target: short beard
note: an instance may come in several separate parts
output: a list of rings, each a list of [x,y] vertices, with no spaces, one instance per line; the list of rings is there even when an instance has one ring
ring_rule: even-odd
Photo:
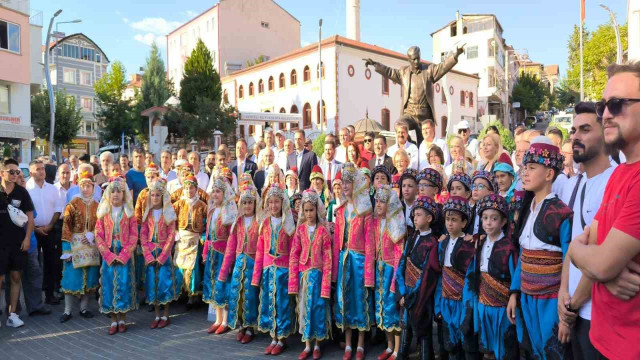
[[[576,153],[574,150],[573,157],[573,161],[577,163],[586,163],[600,155],[602,151],[603,147],[603,139],[600,142],[590,147],[587,147],[582,144],[579,144],[585,147],[583,153]]]
[[[623,150],[628,144],[626,140],[623,138],[621,133],[619,133],[619,135],[615,138],[613,142],[609,143],[605,143],[605,149],[607,153],[607,154],[612,155]]]

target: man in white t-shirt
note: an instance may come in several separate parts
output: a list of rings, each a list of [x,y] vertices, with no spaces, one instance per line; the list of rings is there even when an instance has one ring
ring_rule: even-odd
[[[409,131],[409,127],[408,123],[402,120],[397,121],[395,125],[396,137],[396,144],[388,148],[387,155],[393,159],[394,156],[400,147],[405,150],[409,156],[410,160],[409,168],[414,168],[412,169],[418,170],[418,147],[414,144],[408,141]]]
[[[445,139],[436,138],[436,127],[435,122],[431,119],[425,119],[421,125],[423,140],[419,147],[419,152],[418,156],[419,160],[419,170],[429,167],[429,152],[433,145],[438,146],[443,151],[445,166],[449,164],[449,151]]]
[[[561,198],[574,211],[572,226],[572,239],[583,233],[584,227],[591,224],[601,204],[607,182],[614,169],[610,164],[609,158],[605,151],[603,129],[602,123],[596,116],[594,102],[581,102],[576,105],[575,110],[577,115],[573,122],[571,135],[573,156],[575,162],[583,165],[584,172],[566,180]],[[571,345],[575,359],[597,359],[597,352],[589,340],[589,335],[591,315],[591,296],[592,282],[582,275],[581,271],[571,263],[568,254],[563,264],[562,280],[558,296],[558,309],[560,321],[570,324],[571,330]]]
[[[347,157],[346,149],[346,145],[351,141],[349,129],[348,130],[346,127],[339,130],[339,137],[340,145],[335,148],[335,160],[345,164]]]

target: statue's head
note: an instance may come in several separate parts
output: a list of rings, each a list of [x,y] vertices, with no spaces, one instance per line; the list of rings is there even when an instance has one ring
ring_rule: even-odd
[[[407,56],[408,54],[408,59],[411,66],[412,70],[416,70],[419,69],[420,65],[420,48],[417,46],[412,46],[408,49]]]

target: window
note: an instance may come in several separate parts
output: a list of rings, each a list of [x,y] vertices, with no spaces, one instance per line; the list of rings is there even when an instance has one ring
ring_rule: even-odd
[[[384,95],[388,95],[389,93],[389,78],[382,76],[382,94]]]
[[[467,59],[474,59],[478,57],[478,46],[474,46],[472,47],[466,47],[466,49]]]
[[[16,24],[4,21],[0,21],[0,49],[3,49],[18,53],[20,52],[20,26]]]
[[[489,66],[487,70],[488,74],[488,86],[490,87],[494,87],[496,86],[496,82],[495,69],[493,66]]]
[[[281,107],[279,111],[279,113],[286,113],[286,111],[284,107]]]
[[[303,82],[307,82],[310,81],[310,70],[308,65],[304,67],[303,74]]]
[[[268,82],[268,89],[269,91],[273,91],[275,86],[274,85],[274,80],[273,76],[270,76]]]
[[[303,107],[303,127],[306,128],[311,128],[312,126],[312,118],[311,120],[312,114],[311,107],[309,103],[305,103]]]
[[[464,91],[460,91],[460,103],[463,108],[465,105],[465,93]]]
[[[298,114],[299,112],[297,107],[295,104],[291,106],[290,113],[293,114]],[[289,123],[291,124],[290,127],[292,129],[297,129],[298,127],[298,123]]]
[[[65,68],[63,71],[63,82],[65,83],[72,84],[76,84],[76,70],[74,69],[69,69]]]
[[[323,62],[321,65],[321,71],[322,77],[324,80],[325,76],[325,67]],[[319,78],[318,69],[315,70],[317,70],[316,73],[317,78]]]
[[[473,96],[473,92],[469,92],[469,107],[472,108],[474,104]]]
[[[93,99],[91,98],[85,97],[81,97],[81,106],[82,110],[88,112],[92,112],[93,110]]]
[[[254,95],[254,86],[252,82],[249,85],[249,94],[247,95],[252,96]]]
[[[488,40],[488,56],[490,57],[494,57],[495,55],[495,41],[493,38]]]
[[[280,89],[285,88],[285,77],[283,73],[281,73],[279,77],[279,87]]]
[[[94,61],[95,55],[95,50],[81,47],[80,50],[80,58],[83,60]]]
[[[10,112],[10,89],[8,85],[0,85],[0,114],[9,114]]]
[[[322,113],[321,115],[320,102],[318,102],[317,107],[317,122],[319,125],[319,119],[321,118],[323,119],[323,123],[326,123],[326,105],[323,99],[322,104]]]
[[[445,94],[445,90],[446,91],[443,87],[442,92],[442,103],[444,104],[448,103],[447,102]]]
[[[80,71],[80,84],[83,85],[90,86],[92,85],[92,81],[91,72],[85,71]]]
[[[262,79],[260,79],[258,83],[258,90],[259,94],[265,93],[264,92],[264,84]]]
[[[290,80],[290,84],[293,85],[297,85],[297,74],[295,69],[291,71]]]
[[[267,22],[262,21],[261,24],[262,27],[268,29],[269,27],[269,23]]]
[[[215,18],[212,18],[211,21],[211,28],[212,32],[214,30]]]
[[[100,54],[96,54],[96,62],[99,63],[101,62],[101,56]]]
[[[240,85],[238,89],[238,96],[241,100],[244,96],[244,90],[242,85]]]
[[[465,30],[466,28],[466,33],[471,33],[479,31],[488,30],[493,28],[493,19],[491,18],[486,18],[486,19],[467,21],[465,21],[464,26]]]
[[[453,23],[450,27],[450,36],[453,37],[457,36],[457,23]]]
[[[390,110],[386,108],[383,108],[381,111],[381,118],[382,126],[385,130],[389,131],[390,129]]]

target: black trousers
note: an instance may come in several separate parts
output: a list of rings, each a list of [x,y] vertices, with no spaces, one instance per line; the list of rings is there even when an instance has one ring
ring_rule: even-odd
[[[599,353],[590,342],[589,334],[590,328],[590,320],[585,319],[578,316],[575,325],[571,334],[571,343],[574,359],[598,359]]]
[[[58,289],[61,278],[62,270],[62,264],[60,258],[62,254],[61,243],[60,238],[56,236],[56,231],[52,229],[46,236],[36,235],[38,246],[42,255],[43,267],[43,279],[42,288],[47,299],[52,297],[54,291]]]

